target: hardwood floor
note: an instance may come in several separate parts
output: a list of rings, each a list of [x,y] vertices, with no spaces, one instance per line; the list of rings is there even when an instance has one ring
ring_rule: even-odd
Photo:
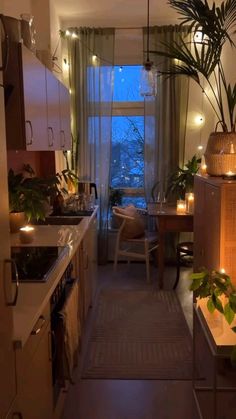
[[[86,325],[86,332],[83,341],[83,345],[79,361],[79,365],[75,373],[74,378],[75,384],[70,387],[66,400],[63,419],[198,419],[192,393],[192,385],[191,381],[161,380],[106,380],[80,379],[80,374],[84,356],[93,319],[96,314],[96,301],[94,306],[90,311]],[[130,266],[123,264],[118,265],[117,273],[113,273],[113,266],[110,264],[98,267],[98,293],[101,288],[110,287],[122,289],[131,288],[131,289],[152,287],[157,288],[157,269],[153,266],[151,272],[153,281],[150,285],[145,283],[145,264],[132,264]],[[188,289],[189,282],[188,277],[190,271],[186,268],[182,268],[180,281],[176,291],[179,297],[186,319],[191,331],[192,329],[192,297]],[[165,289],[171,289],[173,285],[175,277],[175,268],[167,268],[164,285]]]

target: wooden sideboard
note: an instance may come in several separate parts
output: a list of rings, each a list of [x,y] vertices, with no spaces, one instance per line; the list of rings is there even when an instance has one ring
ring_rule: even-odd
[[[224,269],[226,273],[230,276],[234,284],[236,284],[236,181],[231,181],[225,180],[219,177],[205,177],[196,175],[194,186],[195,203],[194,222],[194,271],[198,271],[202,266],[210,270],[217,270]]]

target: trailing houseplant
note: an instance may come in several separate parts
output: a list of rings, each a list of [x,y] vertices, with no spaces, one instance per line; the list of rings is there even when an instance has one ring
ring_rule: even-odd
[[[194,292],[196,298],[207,298],[207,307],[210,313],[214,313],[215,310],[222,314],[230,326],[235,318],[236,312],[236,289],[232,282],[230,278],[227,274],[214,270],[210,272],[206,269],[202,269],[200,273],[192,273],[190,277],[191,281],[190,290]],[[231,359],[233,364],[236,365],[236,345],[231,354]],[[236,325],[231,329],[236,333]],[[236,341],[236,335],[235,336],[235,343]]]
[[[221,127],[222,132],[230,134],[226,138],[219,133],[215,136],[210,137],[211,142],[206,151],[206,159],[211,154],[219,154],[230,153],[229,148],[232,142],[236,151],[236,136],[235,132],[236,118],[235,108],[236,104],[236,83],[228,83],[222,59],[223,48],[227,42],[231,45],[233,50],[236,46],[232,38],[235,33],[236,21],[236,4],[235,0],[228,0],[224,1],[217,7],[214,1],[209,5],[208,0],[167,0],[171,7],[177,11],[180,16],[181,21],[180,25],[186,25],[191,36],[191,41],[187,42],[181,36],[178,42],[168,43],[163,44],[163,50],[150,51],[153,53],[165,57],[171,60],[171,65],[169,70],[160,72],[168,77],[181,75],[189,77],[195,81],[199,86],[209,102]],[[224,168],[218,169],[216,174],[219,174]],[[221,165],[221,160],[217,160]],[[233,160],[232,165],[236,163]],[[217,138],[218,144],[215,143]]]

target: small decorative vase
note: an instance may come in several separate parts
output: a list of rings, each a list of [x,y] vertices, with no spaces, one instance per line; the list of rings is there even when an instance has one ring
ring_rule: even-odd
[[[206,169],[208,174],[214,176],[220,176],[224,175],[228,172],[236,173],[236,133],[232,132],[224,133],[226,132],[214,132],[210,134],[207,145],[205,154],[205,158],[207,169]]]
[[[36,46],[35,35],[36,33],[33,22],[33,16],[29,14],[21,14],[21,34],[23,41],[24,45],[28,48],[34,53],[36,53]]]
[[[9,215],[10,228],[10,232],[13,233],[15,233],[19,231],[21,227],[23,227],[24,226],[26,222],[25,213],[23,212],[11,212]]]

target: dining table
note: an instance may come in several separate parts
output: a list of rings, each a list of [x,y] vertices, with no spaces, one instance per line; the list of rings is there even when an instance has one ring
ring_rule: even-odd
[[[157,203],[149,203],[147,209],[148,216],[155,219],[157,229],[159,237],[158,258],[158,276],[159,284],[160,288],[163,288],[165,265],[165,242],[166,234],[170,232],[193,232],[193,214],[185,213],[187,212],[181,213],[177,212],[176,205],[164,204],[161,209]]]

